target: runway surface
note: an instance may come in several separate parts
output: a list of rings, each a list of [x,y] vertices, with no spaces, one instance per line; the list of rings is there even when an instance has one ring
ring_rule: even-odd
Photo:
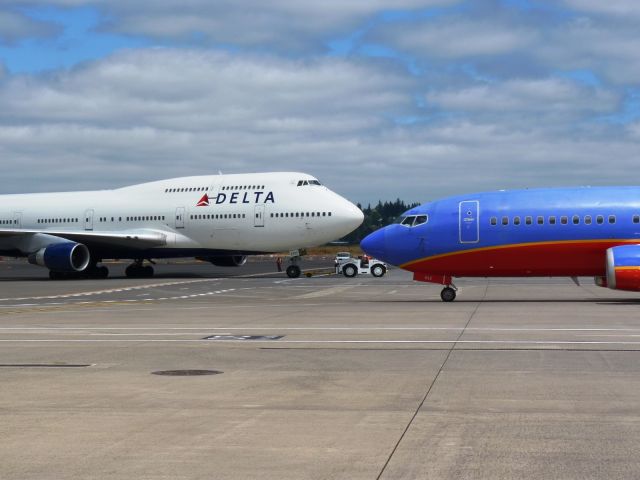
[[[596,287],[587,278],[579,288],[568,279],[461,280],[458,301],[446,305],[439,300],[439,286],[413,283],[407,273],[392,269],[384,278],[320,276],[292,280],[272,271],[276,263],[269,260],[230,270],[199,264],[158,265],[155,279],[128,279],[121,276],[125,265],[111,265],[113,279],[49,282],[46,271],[17,262],[0,262],[0,479],[134,479],[250,479],[387,479],[638,478],[640,462],[640,294],[616,292]],[[161,372],[196,373],[208,369],[212,375],[157,375]],[[305,266],[312,269],[324,263],[320,261]]]

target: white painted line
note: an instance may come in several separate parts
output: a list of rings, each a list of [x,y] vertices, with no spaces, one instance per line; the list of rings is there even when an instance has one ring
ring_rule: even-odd
[[[59,327],[55,326],[49,327],[14,326],[10,327],[0,327],[0,332],[7,330],[103,330],[109,329],[130,330],[146,330],[165,329],[188,330],[217,329],[222,329],[235,331],[254,330],[319,331],[458,331],[464,329],[464,327],[361,327],[288,327],[273,325],[258,325],[236,327],[232,326],[208,325],[181,327],[183,326],[171,327],[157,326],[143,327],[93,326]],[[483,331],[492,332],[496,331],[515,332],[596,332],[640,332],[640,328],[503,328],[481,327],[467,327],[464,331]],[[320,304],[304,304],[312,306]]]
[[[31,300],[54,299],[66,298],[80,296],[88,296],[122,292],[127,291],[147,289],[180,285],[184,285],[207,282],[219,282],[223,279],[217,278],[210,279],[205,279],[191,280],[168,282],[120,288],[109,289],[85,292],[81,292],[68,294],[41,296],[10,298],[0,298],[0,301],[16,301]]]
[[[595,341],[568,341],[520,340],[460,340],[452,339],[450,340],[249,340],[224,340],[223,343],[236,343],[254,344],[258,343],[281,344],[452,344],[476,344],[529,345],[617,345],[640,346],[640,341],[635,342]],[[0,339],[1,343],[88,343],[111,342],[152,342],[156,343],[171,342],[184,342],[191,343],[195,342],[218,343],[212,340],[192,339],[112,339]]]

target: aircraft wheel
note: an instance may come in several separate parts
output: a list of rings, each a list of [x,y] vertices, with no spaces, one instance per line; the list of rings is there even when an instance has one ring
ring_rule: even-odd
[[[101,279],[105,279],[108,277],[109,273],[109,271],[107,267],[103,266],[97,268],[97,278]]]
[[[450,287],[445,287],[441,292],[441,297],[442,301],[446,302],[450,302],[454,301],[456,297],[456,290]]]
[[[342,272],[345,277],[352,278],[356,276],[358,272],[358,271],[357,267],[353,264],[348,264],[344,266],[343,267]]]
[[[301,270],[299,266],[295,265],[291,265],[287,267],[286,272],[287,276],[290,278],[296,278],[300,277],[301,273]]]
[[[154,270],[152,266],[146,266],[141,269],[142,271],[142,276],[149,278],[154,276]]]
[[[64,278],[62,272],[54,271],[50,270],[49,273],[49,278],[52,280],[61,280]]]
[[[384,276],[386,272],[386,268],[383,265],[377,264],[371,268],[371,272],[372,276],[376,277],[380,277]]]

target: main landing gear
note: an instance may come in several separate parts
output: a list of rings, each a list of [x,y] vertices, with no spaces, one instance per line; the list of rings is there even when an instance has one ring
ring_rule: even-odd
[[[447,302],[451,302],[455,300],[456,296],[457,289],[454,284],[450,284],[450,285],[442,289],[441,294],[440,294],[442,301]]]
[[[150,265],[143,265],[143,259],[136,259],[134,263],[128,266],[125,270],[125,275],[130,278],[148,278],[153,277],[154,273],[154,268]]]

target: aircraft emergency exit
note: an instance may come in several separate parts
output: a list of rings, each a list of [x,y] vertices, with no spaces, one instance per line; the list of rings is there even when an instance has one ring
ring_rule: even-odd
[[[445,285],[440,295],[443,301],[454,301],[457,289],[451,280],[455,277],[515,277],[534,276],[543,277],[566,276],[570,277],[593,276],[597,285],[619,290],[640,291],[640,187],[585,187],[564,189],[543,189],[481,193],[452,197],[424,204],[405,212],[396,223],[375,231],[362,241],[361,247],[368,254],[412,272],[414,280]]]
[[[112,190],[58,193],[41,193],[0,196],[0,255],[28,257],[30,263],[48,268],[52,279],[75,277],[108,277],[107,267],[97,265],[105,259],[133,259],[126,271],[127,276],[152,276],[154,269],[143,261],[161,258],[196,257],[220,266],[239,266],[245,263],[247,255],[295,250],[322,244],[344,236],[359,226],[363,220],[363,214],[355,205],[320,184],[317,179],[304,173],[286,172],[184,177],[141,184]],[[300,276],[300,269],[294,256],[286,273],[291,277]]]

